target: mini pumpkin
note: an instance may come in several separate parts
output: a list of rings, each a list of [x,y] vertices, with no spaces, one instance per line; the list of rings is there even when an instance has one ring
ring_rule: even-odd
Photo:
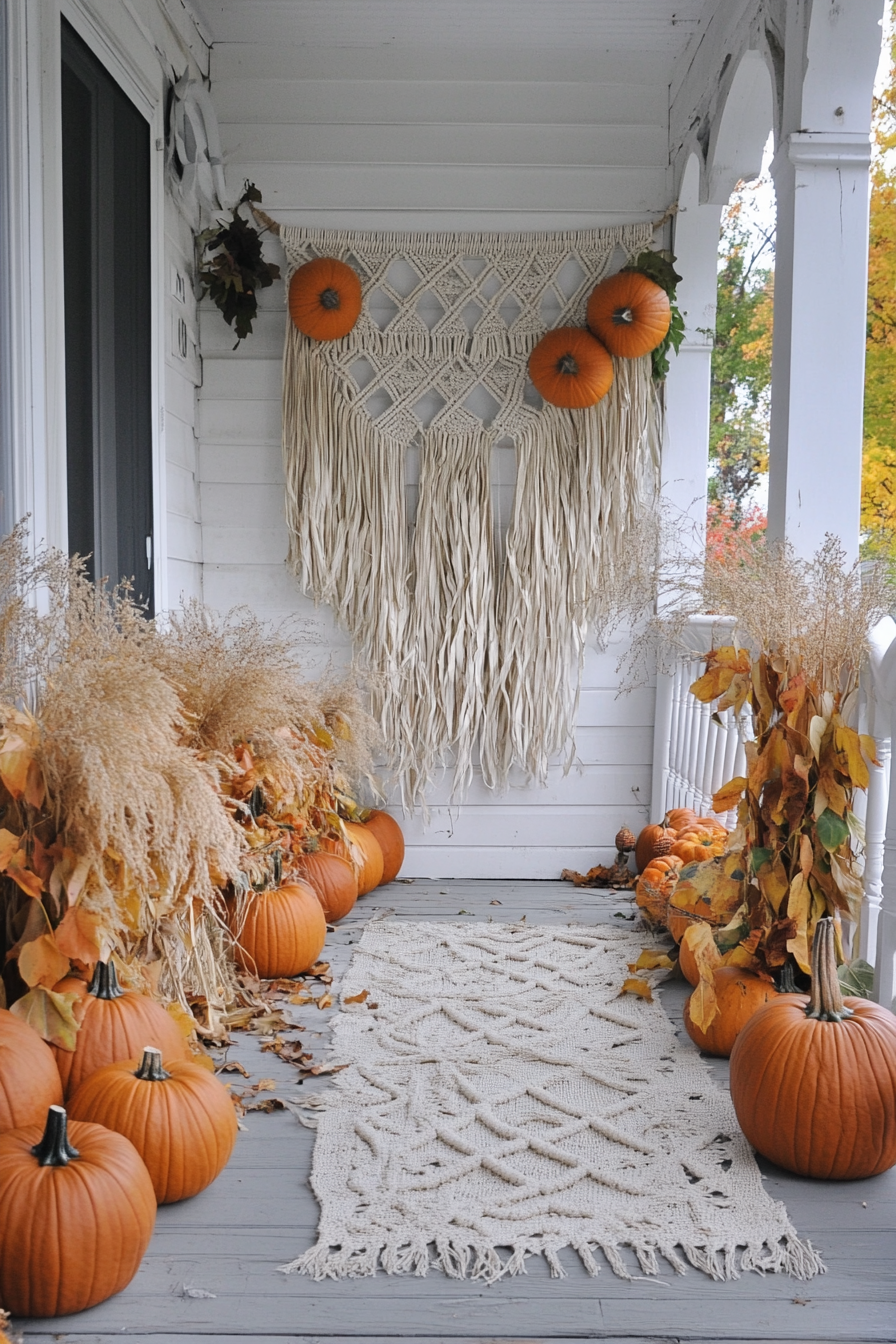
[[[598,283],[592,292],[587,305],[587,323],[589,328],[603,343],[612,355],[628,358],[636,358],[651,353],[666,338],[671,322],[671,306],[667,293],[652,280],[639,272],[624,270]]]
[[[351,850],[351,858],[357,874],[359,897],[367,894],[380,884],[383,879],[384,867],[383,851],[373,831],[363,824],[355,822],[345,822],[344,827]]]
[[[342,338],[353,329],[360,313],[362,304],[361,282],[356,272],[345,263],[335,258],[323,257],[311,261],[298,268],[291,278],[289,289],[289,311],[294,325],[307,336],[320,341],[328,341]]]
[[[135,1057],[147,1039],[153,1040],[162,1049],[165,1059],[188,1057],[189,1051],[184,1037],[171,1016],[157,1003],[146,995],[122,990],[118,982],[114,963],[97,963],[86,993],[74,1053],[59,1046],[51,1046],[67,1098],[92,1072],[108,1064]]]
[[[239,965],[265,979],[296,976],[306,971],[318,960],[326,939],[326,922],[321,904],[314,889],[305,881],[297,880],[277,888],[254,894],[240,925],[234,903],[229,904],[228,914],[231,930],[236,940],[235,959]]]
[[[393,881],[400,871],[405,856],[405,843],[403,833],[399,825],[392,816],[383,811],[375,810],[366,818],[364,824],[377,840],[383,853],[383,873],[380,885]]]
[[[697,821],[697,815],[693,810],[688,808],[676,808],[668,811],[664,820],[663,825],[671,829],[676,832]]]
[[[358,897],[358,885],[356,873],[349,861],[335,854],[319,851],[302,855],[298,865],[302,878],[315,890],[327,921],[334,922],[346,916],[355,905]]]
[[[181,1060],[170,1060],[164,1068],[160,1051],[147,1046],[139,1063],[134,1060],[109,1065],[92,1074],[77,1090],[68,1107],[72,1120],[90,1121],[122,1135],[132,1143],[147,1167],[158,1204],[170,1203],[194,1196],[216,1178],[230,1158],[237,1134],[236,1114],[229,1094],[213,1074],[198,1065]]]
[[[94,1123],[68,1123],[64,1108],[50,1106],[45,1129],[38,1124],[0,1134],[0,1301],[18,1317],[43,1317],[67,1315],[85,1310],[122,1290],[133,1279],[149,1243],[156,1217],[156,1200],[148,1171],[133,1145],[122,1136]]]
[[[635,902],[653,924],[663,924],[666,919],[666,912],[669,899],[676,885],[682,865],[682,860],[671,856],[654,858],[645,868],[636,885]]]
[[[749,1142],[766,1158],[787,1170],[816,1179],[864,1179],[896,1165],[896,1015],[865,998],[843,998],[837,976],[833,920],[825,918],[818,921],[813,942],[811,995],[782,995],[757,1012],[741,1030],[731,1054],[730,1087],[737,1118]]]
[[[777,991],[771,982],[741,968],[721,966],[712,973],[718,1012],[707,1028],[698,1027],[691,1018],[689,1010],[690,995],[684,1006],[684,1022],[688,1034],[702,1052],[719,1057],[728,1057],[739,1033],[755,1012],[777,996]]]
[[[675,831],[662,825],[648,825],[643,828],[639,834],[635,847],[635,860],[637,871],[641,874],[653,858],[669,853],[677,836]],[[657,845],[662,846],[658,851]]]
[[[50,1106],[63,1101],[62,1083],[52,1050],[30,1026],[5,1009],[0,1009],[0,1132],[42,1122]]]
[[[545,401],[560,407],[574,409],[592,406],[602,399],[610,389],[614,376],[612,360],[606,348],[588,332],[580,328],[564,327],[547,333],[534,348],[529,359],[529,374],[532,382]]]
[[[725,837],[723,833],[708,831],[704,829],[698,830],[696,828],[678,836],[672,846],[670,852],[674,856],[681,858],[684,864],[699,863],[722,854],[725,848]]]

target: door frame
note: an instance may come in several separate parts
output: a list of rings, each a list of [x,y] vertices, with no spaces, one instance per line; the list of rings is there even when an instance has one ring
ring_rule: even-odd
[[[68,21],[146,119],[150,136],[151,393],[153,546],[153,588],[156,613],[167,609],[167,541],[163,399],[165,358],[164,334],[165,256],[164,72],[152,39],[126,0],[100,7],[98,0],[8,0],[6,107],[9,175],[5,187],[9,221],[10,327],[13,336],[8,363],[10,404],[7,415],[12,440],[11,487],[14,518],[30,513],[32,546],[43,541],[67,550],[67,503],[65,443],[65,373],[63,275],[61,94],[61,18]]]

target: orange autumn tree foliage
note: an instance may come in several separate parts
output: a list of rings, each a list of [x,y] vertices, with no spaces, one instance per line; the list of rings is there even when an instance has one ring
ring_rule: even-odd
[[[862,497],[861,521],[867,554],[896,556],[896,160],[896,0],[890,6],[889,43],[889,75],[886,85],[874,102],[870,216]]]

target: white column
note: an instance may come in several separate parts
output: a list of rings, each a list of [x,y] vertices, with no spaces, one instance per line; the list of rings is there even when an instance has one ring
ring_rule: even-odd
[[[793,133],[780,148],[773,165],[778,207],[776,255],[769,497],[769,534],[788,539],[804,557],[815,552],[829,532],[842,538],[849,562],[858,555],[867,277],[870,143],[867,134]]]
[[[769,492],[769,534],[789,540],[803,557],[813,554],[829,532],[841,538],[850,561],[858,555],[867,274],[871,95],[880,52],[883,0],[850,0],[849,4],[791,2],[786,9],[785,61],[780,133],[773,167],[778,209],[776,256]]]
[[[692,156],[685,170],[675,220],[673,249],[678,273],[683,277],[677,292],[677,302],[685,321],[685,337],[677,356],[670,356],[670,371],[665,384],[665,434],[662,457],[662,499],[682,525],[689,544],[692,537],[695,550],[703,551],[705,533],[710,409],[710,371],[716,317],[718,252],[721,206],[699,204],[700,172],[698,157]]]

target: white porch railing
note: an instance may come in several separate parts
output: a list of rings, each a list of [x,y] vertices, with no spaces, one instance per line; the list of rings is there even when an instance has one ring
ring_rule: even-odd
[[[744,741],[753,735],[749,719],[736,720],[731,710],[714,715],[710,706],[699,703],[689,692],[689,686],[704,672],[706,652],[724,641],[734,623],[728,618],[699,616],[690,618],[685,638],[690,651],[680,655],[670,673],[658,673],[657,684],[651,821],[659,821],[671,807],[690,807],[702,814],[711,811],[713,793],[729,779],[745,772]],[[871,767],[868,794],[862,798],[866,833],[862,907],[852,952],[875,966],[875,999],[890,1007],[896,995],[896,760],[890,748],[896,722],[896,623],[888,616],[873,630],[868,674],[863,680],[860,716],[862,730],[875,736],[879,765]],[[723,817],[730,829],[735,823],[733,811]]]

